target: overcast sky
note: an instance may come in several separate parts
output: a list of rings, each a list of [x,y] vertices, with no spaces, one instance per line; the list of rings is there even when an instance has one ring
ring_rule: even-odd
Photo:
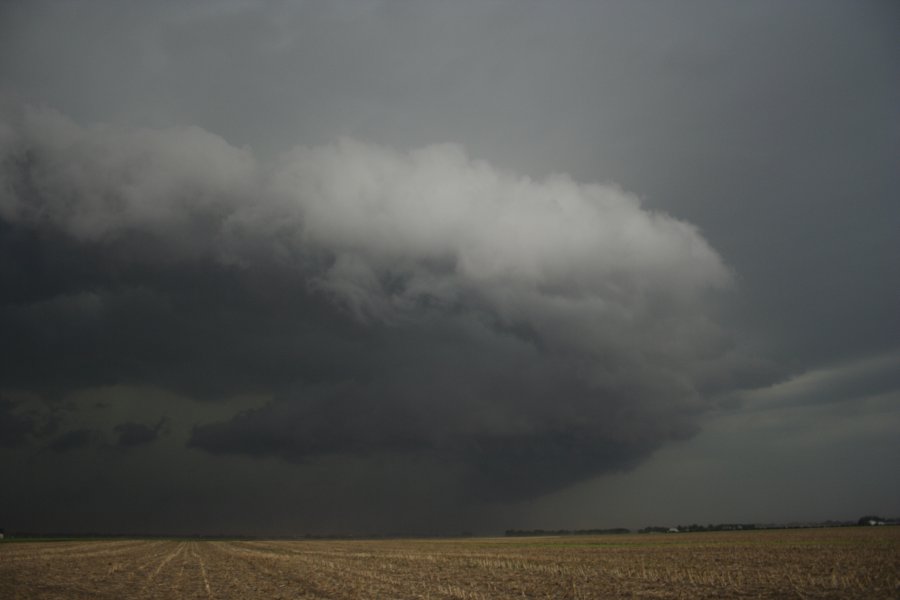
[[[893,1],[715,2],[5,2],[0,5],[0,442],[0,528],[24,531],[298,534],[308,532],[496,532],[508,528],[574,528],[857,518],[900,511],[900,264],[900,11]]]

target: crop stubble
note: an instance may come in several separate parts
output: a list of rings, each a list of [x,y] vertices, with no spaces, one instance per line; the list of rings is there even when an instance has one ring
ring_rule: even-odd
[[[306,599],[393,598],[425,599],[584,598],[715,598],[724,597],[785,598],[900,598],[900,527],[877,527],[689,534],[568,537],[353,541],[226,541],[148,540],[0,543],[0,597],[11,599],[95,598]]]

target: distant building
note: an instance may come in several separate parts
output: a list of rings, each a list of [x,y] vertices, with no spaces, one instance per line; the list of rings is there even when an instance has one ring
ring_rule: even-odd
[[[668,533],[677,533],[681,531],[676,527],[672,527],[667,530]]]

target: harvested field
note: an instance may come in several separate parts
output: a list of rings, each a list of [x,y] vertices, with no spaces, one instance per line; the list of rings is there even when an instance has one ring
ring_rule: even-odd
[[[365,541],[234,541],[138,540],[0,543],[0,597],[7,599],[91,598],[314,599],[385,598],[447,599],[560,598],[896,598],[900,597],[900,527],[824,529],[649,535]]]

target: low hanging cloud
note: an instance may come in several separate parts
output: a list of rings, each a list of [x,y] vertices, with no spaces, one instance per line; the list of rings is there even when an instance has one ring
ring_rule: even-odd
[[[0,396],[0,448],[5,447],[13,447],[25,442],[30,435],[34,432],[37,426],[33,416],[19,414],[16,410],[17,407],[15,403]]]
[[[167,418],[163,418],[154,425],[149,425],[141,423],[129,422],[120,423],[114,427],[114,431],[117,435],[116,446],[120,448],[130,448],[149,444],[155,441],[160,437],[167,422]]]
[[[102,435],[100,432],[86,428],[81,428],[66,432],[58,436],[49,444],[49,448],[53,451],[59,453],[75,451],[84,449],[102,442]]]
[[[334,456],[415,458],[450,473],[457,488],[481,498],[515,500],[556,489],[591,475],[629,467],[667,441],[692,435],[697,417],[712,405],[703,387],[728,388],[754,369],[737,358],[727,336],[710,316],[712,296],[733,286],[731,271],[692,224],[642,208],[639,199],[613,185],[580,184],[561,174],[537,181],[468,157],[459,145],[436,145],[406,152],[348,139],[320,147],[299,147],[265,164],[215,135],[195,127],[160,130],[80,125],[50,110],[6,106],[0,126],[0,244],[27,260],[0,263],[5,292],[0,292],[0,321],[12,334],[17,352],[5,351],[3,374],[19,388],[68,390],[106,383],[135,383],[183,390],[209,398],[255,390],[273,394],[269,404],[220,422],[196,424],[189,445],[216,454],[276,456],[302,464]]]

